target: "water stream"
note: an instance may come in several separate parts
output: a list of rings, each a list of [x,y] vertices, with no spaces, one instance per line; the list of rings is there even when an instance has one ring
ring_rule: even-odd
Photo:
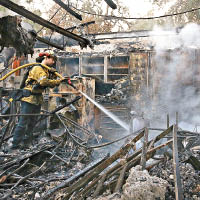
[[[102,111],[114,121],[126,130],[128,131],[129,129],[129,127],[126,123],[121,120],[116,116],[101,105],[87,95],[81,91],[79,91],[82,95],[90,101]]]

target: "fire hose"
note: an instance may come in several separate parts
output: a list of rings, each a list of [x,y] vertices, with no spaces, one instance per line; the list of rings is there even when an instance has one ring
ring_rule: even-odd
[[[30,66],[39,64],[43,66],[45,68],[49,70],[51,70],[51,68],[46,65],[39,63],[28,63],[30,64],[26,64],[18,67],[14,69],[10,72],[5,75],[1,78],[0,77],[0,81],[2,81],[6,79],[8,77],[14,73],[19,70]],[[64,79],[64,77],[57,72],[54,72],[56,76],[57,76],[62,79]]]
[[[52,69],[46,65],[39,63],[30,63],[28,64],[27,64],[20,66],[17,68],[16,68],[2,77],[1,79],[0,77],[0,81],[3,81],[4,80],[14,73],[19,70],[33,65],[37,65],[38,64],[43,66],[41,67],[43,67],[50,71]],[[66,78],[62,76],[62,75],[55,71],[54,74],[58,77],[63,80],[66,80]],[[74,85],[71,83],[70,78],[69,80],[68,78],[67,83],[75,89],[76,89]]]

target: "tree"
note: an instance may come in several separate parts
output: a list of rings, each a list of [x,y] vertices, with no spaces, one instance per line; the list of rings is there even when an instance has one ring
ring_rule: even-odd
[[[176,26],[180,26],[185,24],[189,22],[198,23],[200,23],[200,10],[197,10],[193,12],[189,12],[181,15],[177,15],[172,17],[166,18],[161,20],[163,24],[164,23],[169,22],[173,25]],[[172,13],[177,13],[182,12],[196,8],[200,7],[200,1],[198,0],[176,0],[170,7],[167,12],[167,14]],[[161,8],[166,5],[166,4],[171,2],[171,0],[155,0],[154,3],[155,4],[159,6]]]
[[[111,15],[124,16],[129,17],[129,12],[127,7],[123,6],[122,2],[120,0],[116,0],[115,3],[116,3],[118,8],[115,10],[111,9],[103,0],[79,0],[73,1],[71,0],[69,6],[76,12],[82,15],[83,20],[81,21],[72,16],[63,9],[60,9],[60,10],[52,20],[51,22],[60,26],[64,28],[68,28],[74,26],[79,25],[79,24],[95,20],[95,24],[88,26],[88,32],[91,33],[96,33],[109,32],[113,30],[114,27],[116,31],[122,31],[125,29],[130,28],[130,23],[126,20],[122,21],[117,19],[109,19],[108,21],[108,17],[100,16],[101,15]],[[50,10],[49,19],[59,8],[59,6],[55,4]],[[95,13],[98,15],[93,15],[88,13]],[[68,1],[62,1],[67,4]],[[77,29],[76,31],[73,33],[77,33]]]

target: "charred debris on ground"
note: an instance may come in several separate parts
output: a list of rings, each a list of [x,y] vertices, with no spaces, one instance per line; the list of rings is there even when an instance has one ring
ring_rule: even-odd
[[[34,138],[33,143],[34,145],[30,148],[11,151],[7,148],[9,144],[10,133],[14,125],[13,118],[4,118],[1,133],[0,174],[0,199],[103,199],[145,199],[147,195],[151,199],[200,199],[200,183],[199,178],[200,162],[199,133],[182,130],[175,124],[165,129],[144,128],[123,138],[123,145],[119,146],[117,150],[111,154],[107,153],[112,149],[111,142],[100,141],[99,136],[65,117],[57,109],[41,117],[45,118],[50,115],[56,115],[62,128],[46,131],[40,131],[33,134]],[[75,132],[65,124],[66,121],[70,122],[75,128]],[[152,138],[151,131],[159,131]],[[114,87],[119,88],[119,83]],[[78,98],[72,102],[78,101]]]

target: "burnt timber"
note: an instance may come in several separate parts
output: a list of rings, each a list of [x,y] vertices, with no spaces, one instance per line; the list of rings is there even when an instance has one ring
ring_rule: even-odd
[[[82,16],[75,12],[70,8],[68,7],[70,6],[68,6],[60,0],[53,0],[54,2],[64,9],[69,13],[76,18],[80,20],[82,20]]]
[[[0,0],[0,5],[1,5],[23,16],[41,25],[46,27],[63,35],[73,39],[79,42],[85,47],[89,44],[89,42],[88,40],[70,32],[46,20],[25,9],[25,8],[14,3],[8,0]]]
[[[52,42],[51,41],[38,36],[37,35],[36,39],[41,42],[49,45],[50,46],[54,47],[61,50],[64,50],[64,48]]]
[[[182,189],[181,179],[180,175],[179,164],[178,153],[177,136],[177,124],[173,126],[173,158],[174,176],[175,188],[176,200],[182,200],[184,199]]]

